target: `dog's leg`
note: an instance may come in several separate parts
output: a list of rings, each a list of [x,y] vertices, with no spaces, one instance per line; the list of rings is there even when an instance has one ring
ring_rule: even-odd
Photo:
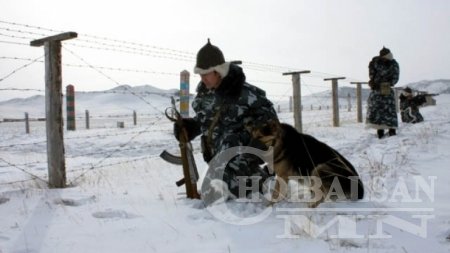
[[[315,200],[317,198],[316,202],[311,202],[307,205],[311,208],[316,208],[320,203],[324,202],[330,188],[332,181],[333,177],[330,177],[330,173],[333,169],[326,164],[320,164],[314,168],[311,173],[311,177],[315,177],[320,180],[315,181],[315,183],[319,182],[320,183],[320,187],[319,188],[320,192],[315,192],[315,194],[319,194],[322,196],[315,196]]]
[[[275,186],[273,192],[272,191],[271,205],[285,198],[287,193],[288,181],[288,174],[286,173],[282,173],[284,174],[277,174],[276,178],[275,179]]]
[[[270,201],[268,204],[270,206],[276,203],[278,199],[279,195],[280,184],[279,183],[279,178],[277,175],[275,178],[275,185],[273,191],[272,189],[272,193]]]

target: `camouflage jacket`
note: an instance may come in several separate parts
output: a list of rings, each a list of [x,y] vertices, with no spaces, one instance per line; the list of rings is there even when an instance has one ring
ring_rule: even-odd
[[[264,91],[252,85],[246,83],[244,74],[242,70],[239,66],[231,64],[228,75],[223,78],[219,87],[215,90],[208,90],[201,81],[197,88],[197,94],[193,101],[192,106],[197,115],[194,118],[199,125],[201,133],[207,141],[207,145],[212,156],[228,148],[238,146],[245,146],[249,144],[251,138],[249,132],[244,128],[248,124],[254,124],[266,122],[277,118],[273,105],[266,97]]]
[[[388,59],[378,56],[373,58],[369,64],[369,75],[371,87],[375,90],[379,89],[380,83],[386,82],[393,86],[398,82],[399,78],[399,66],[395,59]]]
[[[419,106],[420,106],[427,102],[425,96],[420,96],[420,95],[409,98],[407,97],[402,94],[399,96],[400,102],[400,109],[402,122],[412,123],[416,123],[424,121],[423,117],[419,111]]]
[[[369,64],[369,75],[370,79],[369,84],[372,90],[369,96],[366,118],[367,127],[371,127],[376,129],[397,128],[398,126],[398,122],[395,101],[395,97],[393,89],[391,87],[387,95],[382,93],[380,88],[382,83],[388,83],[392,87],[399,81],[399,64],[393,59],[387,59],[383,57],[375,56]]]

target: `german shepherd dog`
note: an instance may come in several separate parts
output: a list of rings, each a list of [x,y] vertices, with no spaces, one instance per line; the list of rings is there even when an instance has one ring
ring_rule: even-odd
[[[364,188],[358,174],[352,164],[334,149],[326,144],[309,135],[300,133],[293,127],[287,124],[276,122],[265,123],[261,126],[251,126],[249,129],[253,138],[263,144],[266,148],[273,147],[273,162],[276,179],[271,201],[272,204],[281,198],[286,198],[285,189],[281,189],[279,179],[284,180],[284,184],[288,182],[289,177],[294,176],[309,180],[304,183],[314,193],[314,198],[308,201],[310,207],[315,207],[326,200],[341,200],[348,199],[353,200],[362,199],[364,195]],[[313,179],[314,183],[310,180]]]

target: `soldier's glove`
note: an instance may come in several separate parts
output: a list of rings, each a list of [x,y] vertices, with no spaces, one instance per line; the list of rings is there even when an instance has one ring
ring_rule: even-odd
[[[203,155],[203,157],[205,162],[209,163],[213,157],[212,158],[212,153],[211,148],[209,142],[208,144],[207,136],[203,135],[201,137],[201,151]]]
[[[174,129],[173,131],[176,139],[179,141],[179,136],[181,132],[183,126],[186,131],[188,140],[186,141],[190,141],[196,137],[201,134],[200,126],[197,121],[196,121],[192,118],[183,118],[182,121],[181,126],[178,122],[174,123]]]
[[[372,80],[371,79],[368,83],[368,84],[372,91],[373,90],[378,90],[380,89],[379,84],[377,84]]]

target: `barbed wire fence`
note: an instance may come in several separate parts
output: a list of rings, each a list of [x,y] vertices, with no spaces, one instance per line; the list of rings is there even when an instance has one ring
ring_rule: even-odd
[[[153,139],[155,131],[166,137],[171,135],[171,123],[164,121],[164,105],[153,102],[150,96],[161,96],[167,99],[168,107],[171,94],[166,94],[136,91],[131,86],[123,84],[137,83],[141,80],[153,80],[157,77],[167,77],[168,82],[179,84],[178,80],[181,69],[193,66],[195,62],[195,53],[121,40],[79,33],[79,38],[64,43],[63,49],[66,54],[62,64],[65,68],[65,75],[86,75],[95,80],[104,79],[111,89],[103,91],[77,91],[78,96],[85,94],[108,94],[118,96],[129,96],[139,100],[150,113],[139,113],[139,125],[127,124],[127,130],[115,128],[112,122],[132,119],[131,108],[129,114],[122,109],[117,113],[94,112],[89,118],[93,123],[89,130],[79,133],[67,132],[64,139],[66,143],[66,157],[70,166],[67,172],[72,175],[69,184],[75,184],[88,173],[99,168],[128,163],[142,159],[152,159],[157,157],[159,150],[148,155],[135,150],[151,151],[168,144],[144,144],[135,140],[144,137]],[[20,47],[24,55],[0,55],[0,63],[7,61],[11,69],[5,73],[0,73],[0,92],[20,92],[44,95],[45,90],[35,87],[44,87],[43,80],[31,75],[29,79],[33,82],[32,88],[14,77],[29,75],[27,70],[38,65],[43,68],[44,60],[40,50],[30,49],[29,42],[37,38],[50,36],[64,31],[0,20],[0,43],[12,47]],[[28,159],[19,159],[13,154],[9,157],[0,157],[0,167],[4,170],[18,170],[27,174],[30,178],[26,180],[22,178],[12,178],[0,183],[0,185],[19,184],[37,180],[45,182],[48,178],[45,174],[46,163],[44,125],[42,119],[45,115],[31,115],[39,126],[30,143],[17,136],[20,122],[1,122],[0,128],[8,126],[16,130],[0,147],[0,153],[17,152],[25,152],[36,153],[36,147],[41,150]],[[275,85],[279,86],[280,94],[267,93],[267,95],[274,103],[281,121],[292,123],[292,83],[281,73],[297,70],[297,68],[252,62],[243,60],[241,64],[248,77],[248,82],[265,89]],[[310,75],[301,82],[302,89],[311,95],[302,105],[305,127],[332,126],[332,116],[330,98],[330,85],[325,84],[322,80],[336,75],[312,70]],[[356,113],[353,109],[356,98],[352,95],[349,99],[343,97],[339,100],[349,102],[342,106],[341,123],[356,123]],[[143,69],[135,66],[142,66],[143,59],[151,59],[156,62],[167,61],[175,64],[169,69]],[[88,140],[104,140],[107,144],[114,138],[114,147],[109,144],[100,150],[90,150]],[[120,59],[120,66],[109,66],[96,59],[103,59],[102,55],[109,62],[116,62],[109,59]],[[124,77],[124,73],[140,76],[131,81]],[[85,118],[80,111],[76,118],[78,122]],[[101,57],[85,57],[93,52]],[[77,162],[88,158],[91,162]],[[18,160],[22,161],[19,163],[12,162]],[[125,67],[126,62],[131,65]],[[350,78],[346,81],[356,80]]]

